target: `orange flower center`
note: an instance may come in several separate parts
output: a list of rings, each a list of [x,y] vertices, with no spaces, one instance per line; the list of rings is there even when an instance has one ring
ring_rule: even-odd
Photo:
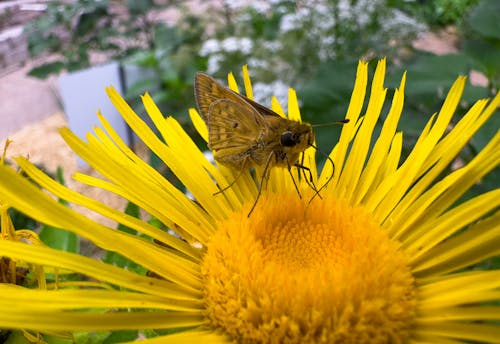
[[[219,225],[219,229],[212,239],[203,262],[204,292],[207,316],[212,327],[220,329],[239,342],[350,343],[375,343],[402,342],[406,340],[414,317],[416,301],[414,281],[398,242],[391,240],[362,208],[353,207],[334,199],[317,199],[308,206],[306,197],[300,200],[294,192],[287,194],[264,194],[249,218],[246,207]]]

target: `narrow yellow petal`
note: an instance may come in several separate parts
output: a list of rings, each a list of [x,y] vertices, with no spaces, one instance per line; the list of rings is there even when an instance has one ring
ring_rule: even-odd
[[[368,152],[370,148],[374,128],[380,115],[381,110],[384,103],[387,90],[383,87],[385,72],[385,60],[382,60],[377,67],[374,78],[372,82],[371,91],[368,107],[362,123],[356,135],[356,139],[353,143],[343,170],[343,176],[339,181],[337,194],[339,198],[344,198],[352,202],[352,198],[356,197],[355,192],[357,189],[361,173],[364,169]]]
[[[248,98],[252,100],[254,100],[253,96],[253,92],[250,77],[248,71],[248,66],[246,65],[245,64],[242,68],[243,72],[244,86],[247,99]]]
[[[386,177],[395,173],[399,165],[403,142],[403,133],[398,131],[395,135],[391,143],[391,146],[385,164],[385,168],[380,170],[382,171],[378,175],[374,182],[375,186],[379,184],[381,180],[385,179]]]
[[[442,213],[458,200],[471,186],[500,163],[500,152],[497,148],[500,143],[500,132],[498,132],[492,140],[467,165],[451,173],[437,183],[428,191],[417,200],[411,210],[416,214],[404,213],[406,221],[396,218],[392,221],[398,226],[392,225],[389,231],[395,237],[404,242],[411,242],[414,238],[419,237],[428,226],[429,223],[436,221],[438,217],[442,216]]]
[[[456,320],[480,321],[483,320],[500,320],[500,307],[486,306],[476,306],[472,307],[466,306],[468,307],[455,307],[425,310],[420,310],[418,317],[420,323],[428,323],[445,321]]]
[[[221,178],[222,176],[217,170],[204,156],[194,144],[188,144],[189,137],[175,119],[171,118],[167,118],[166,124],[169,137],[165,138],[169,147],[168,154],[164,156],[165,162],[193,195],[196,201],[201,204],[204,210],[209,213],[212,219],[219,220],[226,218],[228,214],[232,211],[230,203],[221,201],[217,202],[213,202],[213,194],[218,191],[216,186],[213,182],[212,175],[206,172],[210,170],[215,177]],[[234,195],[231,201],[236,202],[237,198]],[[243,178],[248,178],[248,174],[240,176]],[[200,209],[200,218],[203,217],[203,213]],[[228,196],[233,194],[229,193]]]
[[[463,305],[480,302],[493,301],[498,299],[500,295],[498,289],[500,286],[500,273],[496,270],[491,271],[476,271],[459,273],[439,278],[434,278],[434,281],[425,282],[423,279],[419,279],[417,283],[423,283],[419,288],[419,296],[420,300],[418,306],[419,309],[430,309]]]
[[[167,144],[172,151],[171,155],[185,162],[173,165],[168,161],[164,161],[167,165],[176,167],[177,169],[172,168],[174,172],[195,197],[195,198],[213,218],[218,219],[226,218],[228,213],[234,210],[231,205],[241,203],[242,199],[241,192],[245,191],[244,187],[249,184],[253,184],[249,174],[241,174],[238,183],[224,194],[229,200],[229,202],[213,202],[213,194],[217,191],[214,184],[210,181],[213,177],[219,185],[227,185],[235,179],[232,173],[229,179],[221,174],[219,169],[209,162],[176,120],[172,118],[164,119],[156,105],[150,97],[144,97],[143,101],[148,113],[155,114],[157,126],[161,126],[164,139]],[[193,169],[193,163],[195,160],[202,169],[196,170]]]
[[[435,150],[429,158],[424,167],[427,171],[423,177],[417,182],[403,199],[397,206],[391,216],[394,228],[399,228],[398,233],[403,233],[405,228],[409,227],[412,222],[426,209],[433,200],[428,193],[422,197],[421,196],[451,162],[475,132],[487,119],[492,114],[480,116],[485,104],[484,100],[475,104],[451,132],[437,145]],[[437,197],[436,193],[433,197]]]
[[[289,87],[288,92],[288,119],[295,121],[301,121],[301,117],[298,102],[297,96],[295,90]]]
[[[483,261],[494,256],[500,255],[500,212],[499,212],[467,228],[467,230],[441,243],[430,250],[419,256],[410,258],[410,262],[414,273],[427,275],[442,274],[464,268]]]
[[[432,126],[427,136],[416,143],[412,151],[399,170],[400,172],[394,179],[394,184],[390,191],[380,203],[375,211],[376,217],[383,221],[392,212],[403,196],[407,193],[408,189],[422,174],[426,172],[422,167],[449,125],[452,116],[457,106],[465,86],[465,78],[461,77],[456,81],[451,88],[439,114],[436,118],[436,122]]]
[[[173,229],[175,224],[181,227],[190,229],[190,234],[202,242],[206,241],[210,231],[213,230],[213,225],[203,211],[180,191],[164,179],[159,183],[157,178],[152,177],[146,173],[129,159],[111,154],[95,140],[89,136],[89,145],[84,143],[67,129],[62,129],[61,133],[69,146],[100,173],[118,186],[121,191],[119,194],[138,205]],[[166,155],[167,148],[163,145],[162,150]],[[81,175],[76,175],[77,179],[82,180]]]
[[[460,151],[467,143],[476,132],[488,119],[493,113],[486,113],[484,110],[488,100],[480,100],[474,104],[454,127],[436,146],[422,167],[422,169],[427,171],[437,163],[442,164],[449,163]],[[426,177],[429,173],[432,177],[435,175],[430,171],[426,172]]]
[[[204,324],[204,316],[198,313],[176,312],[169,311],[147,312],[121,313],[89,313],[45,310],[41,311],[26,312],[24,309],[10,307],[10,309],[0,309],[0,313],[9,315],[0,320],[3,328],[18,329],[24,329],[48,331],[76,331],[119,330],[156,329],[160,328],[165,329],[176,329],[184,327],[196,327]]]
[[[51,266],[68,270],[85,275],[103,282],[146,293],[175,299],[196,300],[199,296],[199,291],[194,288],[190,290],[181,286],[177,283],[139,275],[135,273],[89,258],[79,255],[71,253],[38,246],[29,245],[8,241],[0,241],[0,251],[6,256],[16,259],[21,259],[36,264],[47,266]]]
[[[496,209],[500,204],[500,188],[486,193],[482,194],[468,201],[457,206],[433,221],[431,220],[415,229],[411,235],[404,241],[405,253],[416,258],[449,237],[456,232],[471,223],[478,220],[483,216]]]
[[[0,189],[11,201],[12,206],[31,215],[34,219],[58,228],[63,228],[82,236],[86,237],[102,248],[117,252],[137,262],[144,267],[153,271],[188,288],[198,288],[199,282],[199,265],[179,255],[168,251],[159,246],[140,237],[117,231],[98,224],[54,200],[25,179],[17,175],[10,169],[0,165]],[[30,200],[22,196],[30,194]]]
[[[415,331],[418,334],[432,335],[436,336],[435,341],[436,343],[440,343],[440,337],[446,337],[457,338],[463,340],[468,340],[492,343],[500,343],[500,327],[495,325],[475,324],[470,324],[459,322],[437,322],[430,324],[423,324],[417,323]]]
[[[415,333],[409,343],[412,344],[435,344],[437,341],[441,344],[463,344],[464,342],[460,340],[455,340],[447,338],[432,336],[434,335],[425,335],[421,333]]]
[[[17,162],[22,170],[45,189],[61,199],[64,199],[71,203],[78,204],[92,210],[118,222],[119,223],[136,230],[141,233],[145,234],[160,241],[193,258],[198,262],[201,252],[185,242],[170,234],[143,221],[108,206],[92,198],[83,195],[61,185],[45,174],[25,159],[16,159]]]
[[[228,337],[213,331],[195,330],[189,330],[183,332],[177,333],[146,339],[143,343],[150,344],[155,344],[157,343],[162,344],[166,344],[171,343],[175,344],[179,343],[184,344],[200,343],[207,344],[215,344],[232,343],[233,341]]]
[[[284,111],[281,105],[275,96],[273,96],[271,102],[271,109],[282,117],[285,118],[286,118],[285,112]]]
[[[398,122],[403,108],[404,98],[404,89],[406,78],[406,73],[402,79],[399,88],[395,91],[391,108],[387,117],[384,122],[381,132],[374,146],[368,162],[362,173],[355,195],[353,200],[353,204],[358,204],[365,196],[370,188],[372,187],[377,175],[385,175],[389,174],[383,169],[388,168],[392,173],[395,169],[393,164],[387,164],[386,160],[390,150],[393,150],[392,154],[394,159],[394,149],[393,140],[397,127]],[[396,154],[399,160],[400,154]]]
[[[79,309],[114,309],[118,308],[123,309],[129,308],[146,309],[153,309],[177,311],[198,312],[203,308],[203,304],[201,300],[185,300],[168,298],[149,294],[129,292],[120,290],[67,289],[51,290],[31,289],[14,286],[6,284],[0,284],[0,294],[9,296],[0,299],[0,308],[7,309],[10,307],[17,307],[23,309],[29,309],[33,311],[62,310],[66,310],[71,311]]]
[[[186,186],[193,192],[198,192],[197,199],[207,209],[223,206],[221,202],[206,201],[206,197],[213,195],[217,190],[210,177],[201,165],[208,163],[201,152],[197,149],[192,141],[181,128],[182,134],[187,140],[182,142],[183,148],[191,148],[191,152],[195,152],[198,154],[188,157],[183,149],[180,153],[175,151],[171,152],[165,144],[158,139],[145,122],[141,120],[119,94],[112,89],[107,89],[111,100],[120,112],[129,125],[146,144],[166,163]],[[196,214],[198,219],[202,220],[207,220],[204,227],[210,225],[205,214],[199,207],[194,206],[194,203],[183,202],[184,208],[189,211],[191,215]],[[177,123],[174,119],[170,118],[163,123],[170,124],[169,128],[173,130],[181,127]],[[151,104],[150,98],[145,97],[145,107],[154,114],[156,106]],[[219,209],[212,209],[215,218],[223,212]],[[184,198],[176,196],[180,201]],[[179,142],[172,138],[172,142]],[[174,134],[172,131],[168,137]]]
[[[375,212],[380,205],[383,200],[391,197],[392,190],[397,183],[400,182],[400,178],[404,178],[405,172],[401,166],[391,174],[387,174],[385,178],[377,185],[376,190],[367,196],[364,205],[367,210]],[[428,135],[432,127],[432,123],[434,122],[435,116],[434,114],[427,123],[422,132],[420,136],[417,140],[417,145],[419,142],[423,142]],[[393,210],[383,208],[379,211],[388,211]],[[385,212],[384,215],[388,215]]]
[[[388,175],[389,176],[395,174],[399,165],[401,153],[402,152],[403,136],[402,132],[397,132],[394,136],[385,160],[378,170],[374,171],[375,175],[372,181],[368,186],[369,187],[366,191],[366,195],[367,197],[374,194],[376,191],[378,186],[384,182],[382,181],[389,179]]]
[[[192,122],[195,128],[205,142],[208,142],[208,130],[206,124],[203,120],[199,114],[196,109],[190,108],[189,111],[189,115]]]
[[[238,87],[236,80],[232,72],[231,71],[228,75],[228,85],[230,89],[239,94],[240,93]]]
[[[368,65],[366,62],[360,61],[357,68],[357,72],[354,86],[346,116],[350,121],[349,123],[344,125],[340,137],[339,141],[330,154],[330,158],[333,160],[335,167],[335,173],[333,178],[327,187],[328,191],[336,194],[337,186],[340,176],[343,175],[343,171],[344,160],[350,144],[353,139],[358,128],[357,125],[358,121],[364,102],[368,77]],[[326,164],[322,171],[320,180],[325,181],[329,178],[333,171],[329,164]]]

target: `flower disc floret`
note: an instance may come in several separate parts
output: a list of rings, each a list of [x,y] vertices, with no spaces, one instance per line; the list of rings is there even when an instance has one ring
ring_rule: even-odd
[[[207,316],[214,327],[221,328],[239,342],[291,342],[298,343],[317,342],[332,343],[341,342],[357,343],[361,342],[384,343],[405,341],[413,320],[415,304],[414,282],[405,256],[399,249],[398,243],[392,240],[362,208],[354,207],[332,198],[319,200],[309,205],[306,197],[301,200],[296,193],[266,194],[249,218],[245,209],[219,224],[219,229],[213,238],[203,262],[204,290]]]

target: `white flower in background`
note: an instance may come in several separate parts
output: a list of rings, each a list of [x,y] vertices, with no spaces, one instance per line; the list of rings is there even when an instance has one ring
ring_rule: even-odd
[[[202,56],[206,56],[219,52],[221,49],[221,44],[219,40],[215,39],[207,39],[203,44],[200,50],[200,55]]]
[[[232,10],[237,10],[246,6],[248,6],[248,1],[242,0],[223,0],[224,6],[225,6]]]
[[[221,50],[227,52],[234,52],[238,51],[238,38],[236,37],[229,37],[221,41]]]
[[[253,42],[250,38],[244,37],[242,38],[240,38],[238,43],[240,52],[247,55],[251,53],[253,48]]]
[[[285,15],[281,18],[280,25],[280,31],[284,33],[290,31],[291,31],[299,27],[297,15],[293,13],[290,13]]]
[[[274,52],[279,50],[282,49],[283,46],[281,42],[279,41],[266,41],[262,42],[261,46],[268,50],[272,52],[274,51]]]
[[[221,47],[223,51],[231,53],[236,52],[240,52],[244,54],[248,54],[252,51],[253,47],[253,43],[251,39],[245,37],[241,38],[235,37],[228,37],[221,42]]]
[[[405,31],[409,32],[414,31],[425,31],[425,25],[416,21],[415,19],[410,17],[400,10],[394,9],[391,16],[392,20],[388,21],[382,21],[382,25],[386,31],[390,31],[396,29],[400,31]]]
[[[253,42],[250,38],[244,37],[240,38],[236,37],[229,37],[221,41],[214,39],[210,39],[204,42],[200,50],[200,56],[207,56],[218,53],[222,52],[226,52],[230,53],[239,52],[246,55],[250,54],[253,48]]]
[[[221,61],[223,60],[223,56],[218,54],[213,54],[208,57],[207,66],[207,73],[209,74],[213,74],[217,72],[219,70]]]
[[[255,99],[257,102],[265,104],[269,102],[269,99],[274,95],[281,104],[286,104],[286,100],[288,99],[288,92],[289,86],[283,82],[278,80],[268,84],[258,82],[252,85],[253,87]]]
[[[248,61],[248,65],[250,69],[255,70],[260,68],[267,69],[270,67],[270,66],[267,60],[264,60],[256,58],[249,58]]]
[[[272,2],[264,1],[256,1],[252,3],[252,6],[258,13],[266,15],[264,14],[266,14],[271,10]]]
[[[316,12],[315,15],[319,17],[315,22],[316,24],[318,29],[326,31],[327,30],[331,30],[334,26],[336,22],[334,16],[332,16],[330,12],[327,12],[327,9],[324,9],[324,12]]]

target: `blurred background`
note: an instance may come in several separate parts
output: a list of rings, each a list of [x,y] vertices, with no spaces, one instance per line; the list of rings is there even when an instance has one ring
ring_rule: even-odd
[[[405,132],[405,151],[409,150],[429,117],[439,109],[449,88],[458,75],[469,75],[468,85],[454,120],[458,121],[476,99],[493,96],[500,84],[500,2],[496,0],[399,0],[233,1],[227,0],[193,1],[144,0],[26,1],[0,1],[0,144],[2,148],[7,138],[14,140],[8,150],[8,156],[27,155],[55,176],[58,166],[61,181],[71,185],[69,176],[78,169],[85,169],[60,139],[57,128],[66,125],[81,135],[97,123],[95,114],[98,109],[111,118],[115,126],[138,152],[156,168],[162,169],[161,163],[134,139],[106,99],[105,86],[113,85],[125,96],[139,114],[144,114],[139,95],[149,91],[165,116],[174,116],[205,150],[206,144],[201,142],[188,118],[188,107],[194,107],[193,87],[194,73],[204,71],[226,82],[224,77],[232,70],[241,81],[241,66],[248,64],[256,99],[268,107],[273,94],[285,107],[288,87],[297,89],[304,120],[314,124],[340,120],[345,116],[359,59],[369,61],[373,72],[377,59],[387,56],[388,66],[386,87],[398,87],[403,72],[407,71],[406,98],[403,117],[399,129]],[[499,128],[500,116],[496,115],[480,131],[462,152],[450,170],[467,162],[478,152]],[[318,128],[317,139],[320,150],[328,152],[337,140],[340,127]],[[471,191],[471,196],[499,186],[498,168]]]

